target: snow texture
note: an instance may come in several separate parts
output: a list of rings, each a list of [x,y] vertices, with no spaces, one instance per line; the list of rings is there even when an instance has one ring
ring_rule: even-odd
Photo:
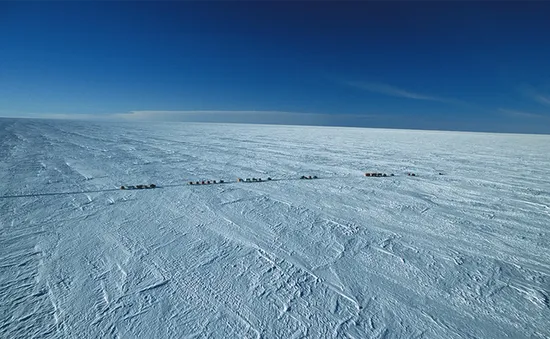
[[[550,136],[340,128],[243,125],[101,123],[0,119],[0,338],[416,338],[550,338]],[[158,189],[120,190],[119,185],[158,184]],[[225,184],[190,186],[188,180],[227,180]],[[274,178],[266,182],[236,183],[237,178]],[[363,172],[395,173],[395,177],[369,178]],[[317,180],[299,180],[302,175],[317,175]]]

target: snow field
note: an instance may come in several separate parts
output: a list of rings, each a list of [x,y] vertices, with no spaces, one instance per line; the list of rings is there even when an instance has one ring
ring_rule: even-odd
[[[0,307],[0,338],[56,337],[183,338],[190,337],[289,338],[546,338],[550,336],[550,177],[550,136],[313,127],[194,124],[126,124],[0,119]],[[286,180],[201,186],[187,185],[190,180],[269,177]],[[119,185],[150,184],[162,186],[151,190],[118,190]],[[396,173],[396,177],[366,178],[364,172]],[[317,180],[293,180],[303,175],[319,175]],[[418,177],[407,177],[405,172],[415,172]]]

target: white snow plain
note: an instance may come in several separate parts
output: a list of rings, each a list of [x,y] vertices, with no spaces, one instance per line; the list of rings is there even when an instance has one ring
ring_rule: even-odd
[[[316,127],[164,123],[146,124],[0,119],[0,338],[496,338],[550,338],[550,136]],[[215,179],[234,182],[207,186],[188,186],[187,181]],[[123,191],[118,186],[153,183],[161,187],[155,189]],[[275,178],[279,180],[257,183],[235,183],[237,177]],[[395,177],[367,178],[363,172],[395,173]],[[318,175],[318,180],[299,180],[300,175]]]

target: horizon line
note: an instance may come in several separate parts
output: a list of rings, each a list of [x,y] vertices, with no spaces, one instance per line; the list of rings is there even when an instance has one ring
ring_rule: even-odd
[[[0,116],[0,119],[11,119],[16,120],[20,119],[25,120],[42,120],[72,122],[76,121],[81,122],[104,123],[124,123],[149,124],[153,123],[164,124],[172,124],[176,123],[181,124],[189,124],[232,125],[242,125],[247,126],[251,125],[262,126],[308,127],[327,128],[344,128],[365,129],[388,130],[393,131],[434,132],[447,132],[464,133],[487,134],[521,135],[544,136],[550,136],[550,132],[532,132],[528,133],[524,132],[505,132],[485,130],[476,131],[464,129],[446,129],[424,128],[411,128],[389,127],[354,126],[344,125],[313,125],[307,124],[271,123],[241,122],[217,122],[183,121],[157,121],[137,120],[132,121],[116,120],[92,120],[80,119],[62,118],[40,117],[20,117]]]

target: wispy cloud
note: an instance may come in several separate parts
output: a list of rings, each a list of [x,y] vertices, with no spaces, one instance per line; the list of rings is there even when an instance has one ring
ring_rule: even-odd
[[[196,111],[157,111],[150,110],[146,111],[134,111],[127,113],[113,115],[114,118],[129,121],[169,121],[192,122],[234,123],[276,124],[311,125],[352,125],[364,123],[365,120],[380,117],[380,115],[366,114],[333,114],[311,113],[276,111],[232,111],[218,110]]]
[[[523,86],[521,90],[525,96],[526,96],[531,99],[544,105],[550,106],[550,94],[543,94],[533,88],[529,86]]]
[[[550,95],[544,95],[539,93],[533,92],[529,94],[531,95],[531,97],[536,101],[542,104],[550,106]]]
[[[448,103],[462,103],[459,100],[428,95],[413,92],[385,84],[378,83],[364,82],[348,81],[344,81],[343,84],[356,88],[371,92],[376,93],[397,97],[419,100],[432,101]]]
[[[499,111],[509,116],[525,118],[547,118],[546,116],[539,114],[529,112],[514,110],[500,108]]]

